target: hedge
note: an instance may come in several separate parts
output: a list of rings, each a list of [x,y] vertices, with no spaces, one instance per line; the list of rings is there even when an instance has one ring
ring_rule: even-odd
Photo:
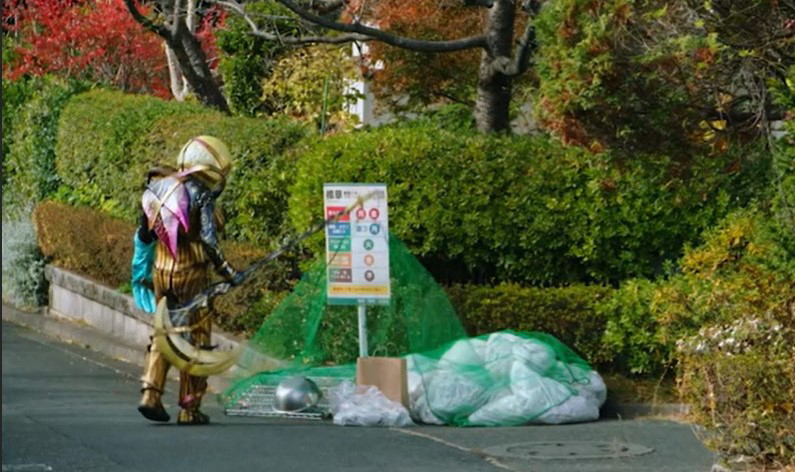
[[[46,201],[38,204],[33,213],[33,218],[39,246],[47,260],[60,267],[74,271],[114,288],[127,284],[130,280],[134,225],[108,216],[87,207],[75,208],[56,202]]]
[[[16,208],[29,210],[37,202],[51,195],[58,188],[60,180],[55,170],[55,148],[59,118],[64,106],[72,96],[86,89],[87,85],[79,82],[47,77],[3,82],[3,201]]]
[[[169,102],[146,96],[139,96],[107,91],[93,91],[75,97],[64,110],[58,135],[57,154],[57,170],[65,186],[58,198],[63,201],[93,206],[130,221],[135,219],[146,170],[157,163],[174,163],[178,152],[190,137],[203,134],[215,135],[227,143],[233,156],[233,169],[225,192],[219,202],[227,218],[227,230],[230,237],[268,247],[281,237],[283,213],[286,207],[286,184],[293,174],[280,168],[274,161],[307,132],[303,127],[283,121],[232,117],[204,108],[198,104]]]
[[[795,245],[786,246],[787,240],[774,230],[777,221],[768,211],[749,208],[732,213],[714,227],[705,232],[703,245],[686,249],[676,272],[656,281],[637,279],[625,281],[610,297],[599,303],[596,309],[608,321],[603,342],[616,354],[619,369],[637,374],[658,375],[666,371],[674,372],[680,361],[676,349],[678,342],[697,333],[704,326],[725,323],[781,309],[795,298],[795,273],[791,269],[795,260]]]
[[[603,343],[603,333],[608,320],[596,308],[599,302],[610,296],[613,290],[607,287],[579,285],[555,288],[522,287],[515,284],[501,284],[494,287],[466,285],[454,285],[447,288],[448,295],[469,335],[475,336],[500,330],[539,331],[551,334],[573,349],[591,364],[610,369],[613,361],[613,353]]]
[[[309,226],[322,204],[323,182],[383,182],[389,186],[390,228],[420,258],[439,281],[489,283],[507,281],[533,285],[558,285],[578,282],[615,284],[629,277],[647,277],[662,274],[664,263],[680,258],[684,244],[698,241],[698,235],[730,210],[750,200],[764,186],[768,162],[759,158],[756,165],[733,170],[726,167],[732,156],[695,158],[687,177],[675,170],[673,159],[663,156],[643,156],[631,162],[615,162],[610,154],[595,154],[564,146],[544,136],[488,136],[445,129],[426,121],[413,124],[385,127],[370,131],[310,139],[299,144],[295,183],[291,188],[290,221],[296,231]],[[317,252],[323,247],[319,236],[308,248]]]
[[[19,121],[20,110],[29,99],[32,93],[32,88],[29,80],[20,80],[14,81],[6,80],[2,80],[2,99],[1,103],[2,107],[2,156],[9,156],[10,148],[14,138],[14,129]],[[8,165],[9,159],[5,158],[2,161],[2,182],[4,189],[9,176],[9,169]]]
[[[272,248],[288,234],[305,230],[319,215],[324,181],[375,181],[389,184],[392,229],[442,283],[489,283],[510,282],[540,286],[580,283],[613,284],[628,278],[661,275],[665,263],[681,257],[683,244],[696,242],[702,230],[758,193],[767,175],[767,160],[752,160],[758,167],[727,168],[734,156],[693,158],[694,166],[685,173],[674,168],[674,160],[664,156],[642,156],[631,162],[615,162],[609,154],[594,155],[542,137],[483,136],[461,127],[445,128],[428,120],[365,131],[306,139],[307,129],[284,121],[229,117],[191,104],[165,102],[154,98],[96,90],[73,98],[64,111],[58,133],[57,171],[64,184],[57,198],[73,204],[86,204],[132,221],[141,189],[143,171],[154,163],[172,160],[183,143],[193,134],[215,134],[228,142],[237,162],[221,204],[228,218],[228,234],[233,239]],[[308,255],[322,247],[319,235]],[[289,203],[289,221],[284,220]]]

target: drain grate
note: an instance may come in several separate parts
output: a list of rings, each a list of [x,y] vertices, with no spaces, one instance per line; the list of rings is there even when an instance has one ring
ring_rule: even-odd
[[[546,442],[527,442],[496,446],[488,448],[483,451],[487,455],[517,459],[558,460],[609,459],[614,458],[631,457],[651,453],[654,449],[642,445],[622,442],[602,441],[550,441]]]

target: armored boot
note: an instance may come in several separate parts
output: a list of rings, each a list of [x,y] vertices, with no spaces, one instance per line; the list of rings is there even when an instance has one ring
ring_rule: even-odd
[[[203,425],[209,423],[209,417],[199,410],[203,396],[207,388],[207,377],[195,377],[181,371],[180,376],[180,396],[179,405],[181,409],[178,416],[177,422],[181,425]]]
[[[137,410],[146,418],[152,421],[161,422],[168,422],[170,418],[163,405],[161,399],[164,389],[167,372],[169,367],[168,363],[161,353],[157,351],[154,345],[150,344],[146,357],[145,364],[145,369],[142,379],[142,397]]]

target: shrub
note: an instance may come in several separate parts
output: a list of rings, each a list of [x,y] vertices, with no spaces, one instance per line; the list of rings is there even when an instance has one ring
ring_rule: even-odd
[[[215,322],[224,329],[236,333],[253,334],[260,326],[266,317],[270,314],[285,296],[294,283],[291,264],[280,260],[275,260],[259,269],[242,285],[214,300],[214,306],[216,313]],[[242,243],[224,241],[221,245],[225,255],[234,267],[241,269],[245,267],[267,255],[264,250]],[[220,280],[219,276],[214,276],[215,281]]]
[[[85,207],[77,208],[51,201],[47,201],[38,205],[33,213],[33,219],[36,226],[39,245],[43,253],[54,265],[80,273],[104,284],[115,288],[129,282],[132,255],[134,226],[121,220],[110,218],[95,210]]]
[[[194,104],[167,102],[151,97],[126,95],[118,92],[94,91],[74,98],[64,112],[57,147],[57,169],[66,187],[58,197],[63,201],[86,204],[131,221],[136,218],[146,170],[157,163],[173,163],[181,147],[193,136],[204,134],[217,136],[228,144],[233,157],[233,169],[227,188],[219,202],[227,218],[227,232],[233,238],[264,246],[274,245],[281,235],[286,204],[286,187],[294,175],[291,170],[280,167],[279,156],[305,134],[305,128],[282,121],[229,117]],[[91,149],[92,153],[86,158],[85,149]]]
[[[795,464],[795,380],[795,298],[789,308],[758,315],[751,314],[730,323],[709,325],[680,344],[679,353],[681,363],[679,389],[683,399],[691,405],[691,413],[694,421],[706,427],[705,439],[708,446],[716,450],[725,462],[730,462],[738,456],[744,456],[761,469]]]
[[[613,357],[601,342],[606,320],[595,309],[596,305],[611,294],[612,290],[608,287],[577,285],[568,287],[554,288],[521,287],[514,284],[501,284],[496,287],[464,285],[455,285],[447,288],[448,295],[469,335],[474,336],[507,329],[522,331],[539,331],[551,334],[572,348],[588,362],[606,366]]]
[[[290,220],[295,229],[304,229],[319,214],[323,182],[383,182],[388,184],[390,205],[390,230],[398,236],[440,281],[488,283],[506,281],[535,285],[555,285],[579,282],[614,283],[627,278],[661,274],[664,262],[679,259],[684,243],[697,241],[698,235],[734,207],[742,204],[759,191],[767,166],[760,159],[759,168],[744,168],[735,172],[723,169],[730,155],[719,159],[698,159],[687,179],[671,171],[672,160],[655,155],[624,164],[613,162],[609,154],[594,155],[541,137],[485,136],[458,130],[448,131],[426,120],[416,123],[312,139],[299,147],[295,186],[291,187]],[[320,236],[307,246],[317,252],[322,246]]]
[[[31,97],[33,91],[32,90],[31,82],[23,79],[14,81],[6,80],[2,80],[2,156],[9,156],[9,152],[14,138],[14,129],[16,124],[19,120],[20,110]],[[5,158],[2,161],[2,183],[4,188],[7,181],[10,169],[8,165],[9,159]],[[6,55],[6,41],[3,41],[3,54]]]
[[[205,110],[198,104],[185,104],[165,101],[143,95],[131,95],[105,90],[95,90],[77,96],[65,107],[59,131],[56,152],[58,174],[66,188],[62,190],[59,199],[96,207],[103,203],[106,211],[132,222],[137,214],[137,201],[143,188],[145,171],[151,166],[164,160],[169,156],[176,156],[176,151],[171,154],[165,154],[162,148],[147,149],[141,145],[147,134],[158,126],[161,120],[181,123],[190,115],[200,114]]]
[[[31,207],[37,202],[52,194],[59,186],[59,178],[55,171],[55,149],[59,118],[63,107],[71,96],[85,89],[85,84],[53,78],[30,79],[25,85],[19,84],[18,95],[11,93],[11,99],[23,100],[25,95],[29,95],[24,104],[7,110],[4,105],[4,125],[10,121],[13,135],[9,142],[8,154],[4,154],[4,170],[10,174],[6,178],[9,185],[3,188],[4,200],[14,206]],[[4,146],[6,132],[4,128]]]
[[[793,126],[790,122],[789,133],[775,143],[774,149],[777,171],[770,209],[743,212],[731,218],[711,235],[705,251],[691,253],[683,262],[683,270],[688,277],[699,277],[709,289],[690,296],[684,300],[701,312],[706,308],[713,310],[712,321],[679,343],[676,357],[679,365],[679,389],[683,400],[691,404],[693,420],[706,428],[706,442],[730,465],[740,456],[754,467],[766,470],[783,466],[795,466],[795,364],[795,232],[791,203],[795,188],[795,154],[793,150]]]
[[[47,285],[44,275],[44,268],[45,264],[43,255],[36,244],[36,237],[32,222],[27,216],[20,218],[4,218],[2,230],[2,297],[4,302],[8,302],[20,308],[30,309],[47,304]]]
[[[674,367],[678,361],[675,350],[676,343],[683,338],[695,334],[703,326],[716,323],[727,323],[754,313],[762,313],[782,307],[795,291],[795,273],[781,270],[770,263],[772,257],[793,259],[793,253],[782,257],[780,243],[769,230],[770,218],[764,211],[749,209],[734,212],[705,234],[702,246],[687,249],[679,264],[679,272],[659,281],[633,280],[627,281],[611,296],[598,305],[596,310],[608,321],[604,341],[616,354],[616,361],[621,369],[638,374],[658,374]]]
[[[658,340],[659,326],[651,308],[655,287],[654,282],[644,279],[633,279],[625,282],[609,297],[605,298],[594,310],[607,321],[602,341],[615,354],[614,365],[619,371],[631,374],[654,374],[662,370],[670,359],[670,346]]]

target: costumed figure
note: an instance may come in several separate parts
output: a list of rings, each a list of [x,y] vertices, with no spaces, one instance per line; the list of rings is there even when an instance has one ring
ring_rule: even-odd
[[[148,173],[147,186],[143,194],[141,222],[135,234],[135,252],[132,263],[133,293],[137,306],[150,313],[155,311],[155,301],[165,297],[169,309],[178,308],[206,288],[210,283],[208,267],[211,262],[216,272],[234,285],[242,281],[243,276],[228,263],[219,247],[217,233],[221,229],[223,220],[214,203],[223,190],[231,165],[231,157],[226,145],[215,137],[201,136],[190,140],[179,153],[176,168],[162,167],[153,169]],[[138,409],[143,416],[152,421],[167,422],[170,418],[161,400],[170,363],[153,341],[147,348],[144,373],[142,377],[142,396]],[[181,370],[180,376],[178,424],[206,424],[210,419],[198,409],[207,387],[207,377],[195,376]],[[170,319],[190,345],[212,350],[210,344],[212,304],[193,313],[185,319]]]

